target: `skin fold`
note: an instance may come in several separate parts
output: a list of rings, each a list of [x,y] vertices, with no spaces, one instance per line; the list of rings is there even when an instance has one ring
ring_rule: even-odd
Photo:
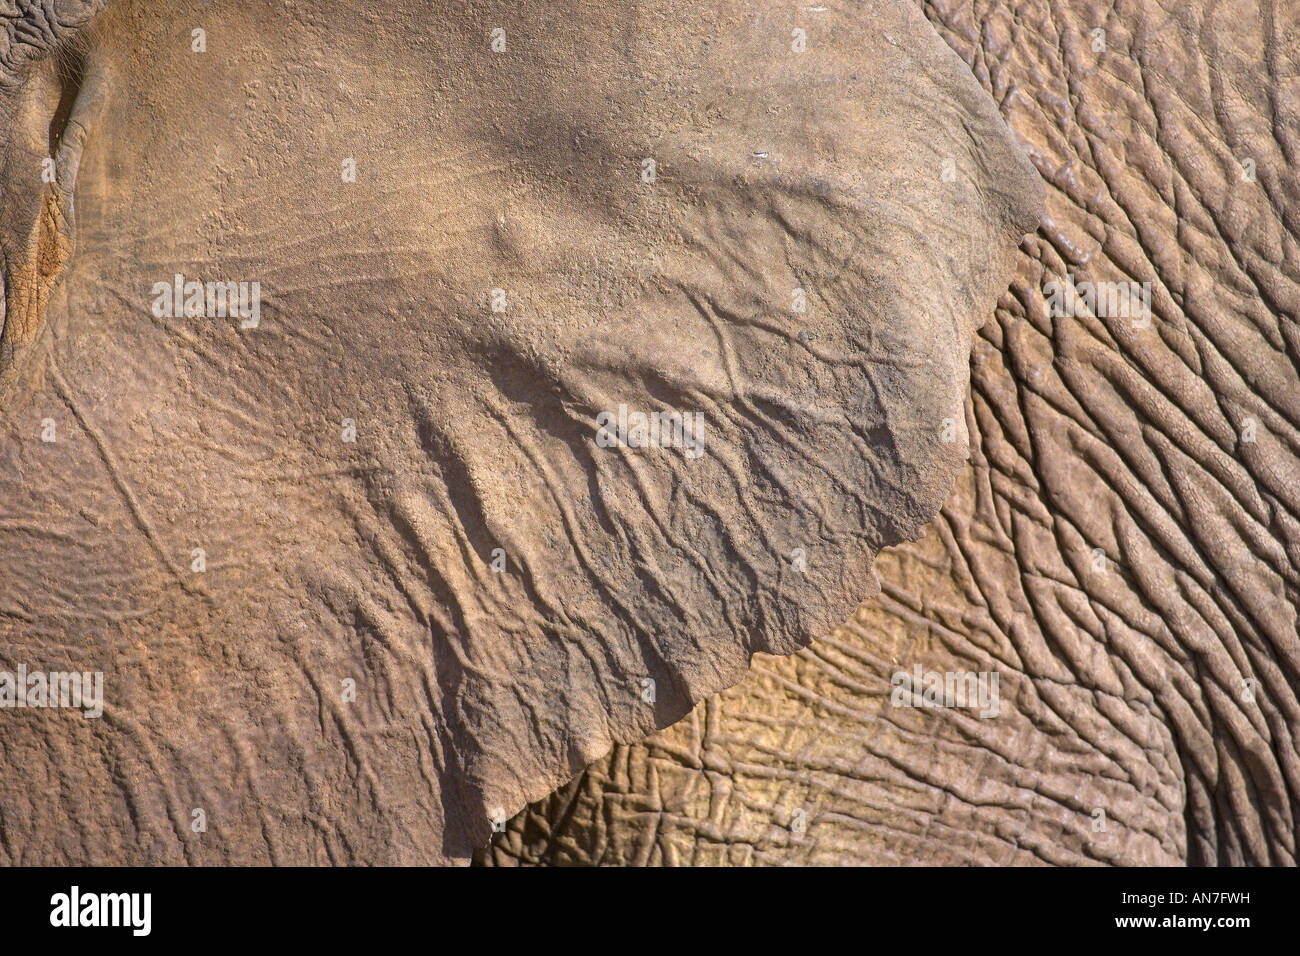
[[[1039,232],[1021,245],[1015,279],[980,332],[971,356],[971,464],[922,540],[886,551],[876,562],[883,592],[831,636],[786,659],[761,658],[748,678],[645,743],[621,748],[511,823],[479,860],[497,863],[749,863],[1294,865],[1300,791],[1300,632],[1300,262],[1297,258],[1297,29],[1295,5],[1266,3],[950,2],[919,5],[993,98],[1047,187],[1047,212]],[[1002,714],[988,721],[963,710],[892,707],[890,675],[918,664],[935,671],[996,669],[1001,675]],[[1071,275],[1078,281],[1151,282],[1151,322],[1146,329],[1123,317],[1049,315],[1046,287]]]
[[[0,232],[6,317],[0,339],[0,666],[103,674],[103,716],[41,708],[0,709],[0,860],[9,863],[465,863],[504,821],[610,752],[676,723],[743,676],[755,655],[787,655],[828,634],[880,587],[872,563],[880,549],[920,537],[953,488],[962,496],[978,417],[966,413],[972,341],[1014,273],[1017,243],[1039,223],[1044,186],[976,77],[914,5],[887,0],[803,13],[774,4],[337,2],[6,3],[3,10]],[[699,416],[698,446],[601,445],[597,421],[620,410]]]

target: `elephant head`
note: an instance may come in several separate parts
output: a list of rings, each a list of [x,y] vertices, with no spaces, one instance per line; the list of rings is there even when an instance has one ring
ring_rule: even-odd
[[[311,4],[115,0],[106,4],[14,3],[3,24],[3,356],[0,416],[0,675],[10,674],[11,702],[0,710],[0,857],[19,862],[423,862],[467,859],[502,821],[621,744],[643,739],[742,677],[755,653],[789,654],[830,631],[878,588],[871,562],[879,549],[919,536],[966,465],[969,345],[1007,283],[1019,239],[1036,225],[1043,190],[985,91],[917,9],[900,2],[796,15],[776,5],[659,3]],[[52,675],[102,676],[101,715],[54,707]]]

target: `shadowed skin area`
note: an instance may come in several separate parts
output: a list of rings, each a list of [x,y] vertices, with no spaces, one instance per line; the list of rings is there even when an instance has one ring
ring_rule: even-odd
[[[1166,864],[1294,865],[1300,795],[1300,633],[1300,262],[1297,245],[1300,26],[1293,3],[926,2],[923,9],[993,97],[1047,186],[1047,215],[1035,238],[1022,245],[1015,281],[979,334],[972,356],[971,463],[924,538],[878,557],[882,593],[833,636],[787,659],[762,659],[742,684],[700,705],[687,720],[641,745],[622,747],[497,835],[485,862],[609,863]],[[990,721],[960,709],[892,708],[890,675],[916,667],[1001,672],[1002,714]],[[1153,322],[1144,330],[1122,316],[1049,316],[1044,288],[1072,274],[1080,281],[1151,282]]]
[[[891,1],[830,8],[806,23],[778,5],[661,3],[481,5],[217,2],[159,6],[122,0],[69,43],[59,23],[6,35],[0,63],[31,61],[6,88],[2,220],[6,317],[0,353],[0,666],[104,672],[104,717],[35,709],[0,710],[0,860],[12,863],[406,863],[464,861],[491,836],[490,817],[513,815],[622,742],[640,740],[742,678],[754,653],[788,654],[831,631],[877,588],[871,560],[880,548],[919,536],[966,465],[968,350],[1011,275],[1017,241],[1038,222],[1043,190],[986,93],[913,5]],[[702,450],[597,446],[596,417],[617,408],[703,415]],[[260,318],[162,313],[155,284],[183,280],[260,283]],[[56,183],[39,177],[51,149],[60,156]],[[57,56],[12,55],[45,43]]]

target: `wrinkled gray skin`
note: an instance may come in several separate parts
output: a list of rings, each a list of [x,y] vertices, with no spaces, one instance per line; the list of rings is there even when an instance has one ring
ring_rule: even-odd
[[[1300,26],[1295,5],[1274,3],[1000,2],[954,0],[923,4],[926,13],[991,94],[1048,187],[1047,216],[972,353],[972,462],[924,540],[880,557],[883,593],[842,630],[789,659],[761,661],[747,680],[642,746],[624,747],[512,824],[483,859],[497,862],[780,863],[800,862],[1295,865],[1300,798],[1300,633],[1300,251],[1296,243],[1300,195]],[[963,709],[916,710],[890,706],[891,674],[920,665],[928,669],[1000,672],[1002,714],[986,721]],[[1146,330],[1121,317],[1050,317],[1043,288],[1073,272],[1077,281],[1151,281],[1153,322]]]
[[[71,660],[105,668],[118,696],[99,725],[70,715],[3,714],[0,846],[10,862],[456,860],[487,837],[486,813],[540,795],[614,740],[633,740],[739,676],[751,650],[787,651],[644,745],[624,745],[496,837],[484,860],[566,862],[1295,863],[1300,671],[1300,331],[1297,327],[1295,13],[1264,4],[968,4],[923,7],[990,94],[1048,187],[1048,220],[1022,250],[1011,293],[991,305],[1006,276],[990,268],[968,300],[947,301],[975,250],[997,251],[1014,229],[988,231],[929,266],[931,303],[913,301],[918,272],[881,299],[878,287],[925,248],[880,240],[858,259],[824,232],[877,235],[869,208],[829,203],[813,162],[757,189],[759,197],[811,196],[792,244],[729,227],[725,216],[687,219],[694,254],[647,267],[684,285],[700,259],[738,264],[698,292],[736,316],[731,290],[755,287],[775,301],[805,277],[848,270],[855,287],[828,292],[829,336],[912,355],[943,329],[910,324],[927,311],[986,324],[971,356],[970,461],[927,536],[878,560],[883,593],[834,634],[830,624],[872,588],[865,562],[876,547],[916,533],[947,479],[898,526],[873,513],[833,429],[787,442],[845,470],[842,496],[811,474],[754,523],[795,541],[807,530],[779,523],[804,500],[848,511],[828,526],[870,528],[873,541],[811,554],[809,591],[789,603],[753,554],[786,552],[790,541],[711,555],[703,567],[752,577],[690,627],[667,626],[633,561],[595,561],[592,577],[623,589],[578,611],[556,595],[589,600],[579,578],[551,574],[563,550],[538,550],[527,562],[543,583],[458,612],[456,596],[489,592],[486,550],[499,540],[513,556],[586,527],[580,513],[520,522],[518,499],[492,482],[535,474],[512,459],[484,461],[484,449],[531,448],[528,414],[548,393],[587,413],[626,382],[643,376],[607,359],[548,353],[557,313],[584,310],[519,274],[573,273],[577,254],[625,241],[616,288],[574,342],[589,342],[609,314],[677,315],[671,343],[708,338],[679,304],[627,297],[629,268],[689,203],[653,223],[558,147],[609,130],[577,130],[535,150],[543,124],[459,140],[455,162],[429,161],[454,124],[457,86],[436,78],[412,92],[412,30],[380,31],[382,55],[354,42],[327,58],[353,100],[332,104],[305,39],[328,35],[327,14],[299,13],[287,27],[299,58],[235,44],[194,88],[225,93],[182,118],[149,119],[185,98],[175,83],[190,25],[185,16],[150,30],[140,4],[115,13],[147,56],[105,55],[137,95],[107,99],[113,151],[88,143],[75,216],[69,202],[80,134],[58,115],[98,116],[94,68],[72,98],[38,70],[9,104],[3,204],[6,301],[2,612],[4,661]],[[148,284],[172,268],[239,278],[272,248],[282,316],[269,341],[147,319]],[[890,676],[913,667],[999,673],[1000,714],[891,706]],[[1152,322],[1047,315],[1043,285],[1066,277],[1153,282]],[[434,313],[479,317],[477,291],[503,283],[537,305],[517,325],[476,335],[405,320]],[[28,32],[0,52],[13,77],[86,14],[82,5],[54,5],[54,24],[20,4]],[[518,192],[510,219],[472,187],[512,148],[514,169],[547,170],[546,190]],[[332,181],[341,142],[402,175],[337,202]],[[546,116],[581,94],[547,56],[533,66],[552,83],[497,94]],[[782,211],[742,190],[725,164],[690,180],[724,209]],[[620,647],[606,614],[635,636],[582,679],[544,649]],[[686,81],[682,114],[735,125],[738,81],[696,102]],[[360,489],[338,490],[340,418],[385,422],[344,459]],[[50,152],[61,157],[58,189],[19,189],[13,163]],[[915,445],[877,465],[881,484],[909,469],[960,468]],[[928,210],[934,233],[997,218],[987,205]],[[987,152],[959,181],[1029,190]],[[963,382],[950,368],[902,390],[905,409]],[[950,123],[904,130],[907,162],[928,136],[937,168]],[[542,480],[570,505],[596,458]],[[457,415],[494,421],[510,436],[458,443]],[[896,321],[863,329],[841,320],[864,298]],[[658,707],[637,709],[639,678],[660,673]],[[564,184],[580,212],[527,202]],[[717,132],[693,142],[681,123],[678,156],[704,157]],[[625,349],[645,325],[629,318],[601,343]],[[360,706],[342,705],[333,681],[361,677]],[[214,557],[202,582],[186,575],[197,542]],[[595,141],[612,155],[645,113]],[[638,529],[645,516],[609,504],[612,528]],[[45,416],[59,420],[60,443],[35,444]],[[696,476],[706,501],[735,476]],[[709,412],[741,407],[734,392],[709,396]],[[215,822],[205,836],[188,829],[196,805]],[[464,503],[486,502],[485,515],[448,521]],[[831,242],[836,268],[816,267],[818,242]],[[627,552],[665,554],[629,530]],[[791,253],[793,276],[756,270]],[[477,97],[466,128],[493,127]],[[698,579],[662,588],[677,598],[703,590]],[[533,716],[512,722],[502,686]],[[609,166],[638,167],[641,139]],[[709,539],[693,514],[677,538]],[[444,237],[438,257],[400,256]],[[188,133],[239,115],[218,137]],[[923,352],[954,352],[961,329]],[[820,116],[827,141],[851,126]],[[401,332],[372,338],[376,315]],[[751,130],[774,123],[764,100]],[[914,415],[936,431],[937,407]]]
[[[6,317],[0,340],[0,668],[104,673],[103,717],[42,708],[0,709],[0,860],[19,863],[463,862],[491,836],[491,817],[514,815],[620,744],[642,739],[743,677],[754,653],[787,655],[830,631],[878,588],[871,562],[879,549],[920,535],[967,464],[969,346],[1010,279],[1017,242],[1038,223],[1043,189],[987,94],[914,6],[877,0],[807,23],[783,4],[721,3],[304,3],[112,1],[86,26],[87,4],[0,4],[5,123],[0,152],[0,236]],[[705,453],[598,445],[596,419],[616,407],[703,414]],[[216,311],[169,315],[154,286],[185,280],[261,284],[256,324]]]

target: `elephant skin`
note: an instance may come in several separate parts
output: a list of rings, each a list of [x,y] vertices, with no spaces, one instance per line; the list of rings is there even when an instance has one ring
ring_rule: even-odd
[[[1300,14],[1293,3],[950,1],[919,5],[993,98],[1046,185],[1048,213],[1036,235],[1021,246],[1015,280],[980,332],[971,357],[971,463],[925,536],[879,556],[882,591],[839,630],[787,659],[761,658],[745,682],[698,707],[684,723],[612,754],[498,834],[482,863],[550,863],[1295,865],[1300,804],[1300,324],[1297,156],[1300,152]],[[891,680],[919,665],[926,671],[998,672],[1002,713],[986,721],[966,709],[894,707]],[[1051,315],[1048,301],[1069,275],[1077,282],[1150,282],[1149,325],[1110,315]]]
[[[1017,245],[1038,223],[1045,191],[989,95],[914,5],[886,0],[805,16],[787,5],[739,3],[424,3],[108,2],[7,4],[1,53],[6,124],[0,206],[6,310],[0,357],[0,670],[103,674],[102,717],[38,707],[0,709],[0,861],[11,863],[464,863],[499,824],[611,751],[673,724],[743,677],[755,654],[787,655],[828,634],[879,588],[871,563],[880,549],[919,537],[967,466],[969,349],[1015,269]],[[646,448],[636,415],[681,414],[690,432]],[[611,447],[601,418],[630,423]]]

